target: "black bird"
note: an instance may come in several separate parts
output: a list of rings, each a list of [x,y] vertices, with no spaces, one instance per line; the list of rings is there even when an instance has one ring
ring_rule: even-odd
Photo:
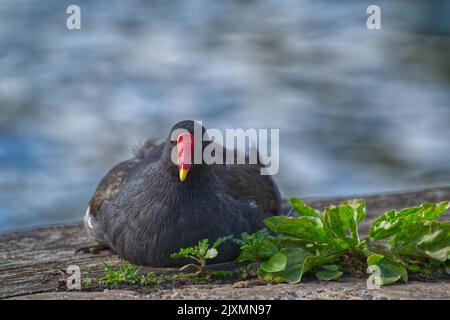
[[[264,227],[262,221],[266,217],[279,214],[280,206],[280,192],[270,176],[260,174],[261,163],[255,164],[193,164],[193,149],[201,147],[202,151],[211,141],[202,141],[200,146],[194,144],[194,121],[181,121],[174,126],[165,142],[157,145],[150,140],[136,152],[134,157],[113,167],[100,182],[89,204],[85,218],[85,225],[89,235],[98,242],[113,249],[119,256],[135,264],[151,266],[180,266],[184,261],[171,259],[170,254],[182,248],[194,245],[200,240],[206,238],[213,242],[219,237],[229,235],[239,236],[243,232],[254,232]],[[213,262],[222,262],[234,260],[239,252],[237,246],[229,241],[219,249],[219,255]],[[172,148],[177,148],[177,163],[171,160]],[[175,130],[183,132],[172,137]],[[205,129],[201,127],[203,134]]]

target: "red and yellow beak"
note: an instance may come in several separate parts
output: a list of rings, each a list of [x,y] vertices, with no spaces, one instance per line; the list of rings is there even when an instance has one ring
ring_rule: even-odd
[[[186,132],[180,134],[177,139],[177,148],[178,154],[177,159],[179,171],[179,178],[181,182],[185,181],[192,164],[192,159],[194,147],[194,141],[193,136],[190,132]]]

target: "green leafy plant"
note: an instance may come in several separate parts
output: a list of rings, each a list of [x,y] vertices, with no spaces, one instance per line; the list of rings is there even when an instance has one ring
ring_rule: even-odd
[[[207,261],[208,260],[216,258],[218,254],[218,247],[228,240],[232,239],[232,236],[227,236],[219,238],[215,241],[211,248],[208,239],[204,239],[198,242],[196,246],[185,248],[180,249],[179,252],[171,254],[171,258],[176,259],[190,259],[195,261],[196,263],[187,264],[182,267],[180,271],[184,270],[188,268],[192,268],[197,269],[197,274],[201,275],[205,273],[205,269]]]
[[[431,266],[448,268],[450,245],[450,222],[436,220],[450,208],[450,202],[434,204],[427,203],[416,207],[388,211],[373,222],[368,236],[362,239],[358,227],[366,215],[365,201],[357,199],[345,201],[340,204],[326,207],[321,212],[293,197],[290,202],[298,217],[276,216],[264,219],[265,226],[276,236],[271,236],[266,228],[252,235],[244,233],[236,242],[242,249],[237,261],[253,268],[261,279],[273,282],[286,282],[295,283],[300,282],[305,273],[313,271],[319,280],[338,280],[346,272],[352,271],[365,272],[368,267],[375,272],[370,277],[377,277],[378,283],[385,285],[400,281],[406,282],[408,278],[408,271],[415,272]]]
[[[260,263],[265,261],[273,256],[278,250],[277,246],[271,241],[271,237],[267,229],[263,229],[253,234],[243,233],[240,239],[236,239],[232,240],[241,248],[241,252],[236,261],[242,264],[240,270],[241,278],[245,279],[249,276],[255,276],[257,272]]]
[[[113,285],[128,284],[132,284],[134,285],[139,284],[146,285],[153,284],[157,282],[154,278],[154,273],[151,272],[145,275],[139,275],[140,268],[134,265],[129,264],[121,266],[117,270],[111,265],[105,264],[105,274],[102,278],[98,279],[98,284],[109,286]]]
[[[82,283],[82,287],[86,287],[91,285],[93,282],[92,278],[88,277],[87,277],[83,279]]]

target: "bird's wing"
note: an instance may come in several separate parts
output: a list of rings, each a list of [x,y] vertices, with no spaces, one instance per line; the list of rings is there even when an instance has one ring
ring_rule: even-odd
[[[279,191],[271,176],[260,174],[260,169],[265,166],[258,160],[258,164],[234,164],[217,165],[215,172],[227,188],[229,193],[236,199],[248,199],[250,205],[256,205],[257,208],[267,216],[280,214],[280,209],[281,199]],[[245,162],[247,163],[250,161],[246,155]],[[235,151],[235,163],[236,163],[237,151]]]
[[[96,217],[97,213],[99,212],[100,208],[104,201],[112,200],[135,172],[138,168],[140,164],[145,163],[152,162],[159,159],[162,148],[161,145],[156,145],[153,140],[149,140],[135,152],[135,156],[131,159],[122,162],[113,167],[102,179],[98,185],[96,190],[89,203],[89,213],[92,217]]]

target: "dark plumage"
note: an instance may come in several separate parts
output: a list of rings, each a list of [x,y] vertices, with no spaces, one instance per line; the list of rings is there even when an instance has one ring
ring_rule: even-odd
[[[87,231],[95,240],[112,248],[121,257],[135,264],[153,266],[177,266],[185,262],[170,258],[170,253],[177,252],[180,248],[193,245],[205,237],[214,242],[218,237],[228,235],[240,236],[242,232],[255,232],[263,227],[262,221],[265,217],[278,214],[280,206],[280,197],[279,192],[271,177],[260,175],[261,164],[247,165],[193,164],[185,181],[180,182],[179,169],[171,160],[171,151],[174,145],[170,134],[164,143],[157,145],[152,142],[147,142],[132,159],[120,163],[110,170],[99,184],[95,193],[90,201],[85,221]],[[223,262],[235,259],[238,252],[237,248],[231,241],[221,247],[215,262]],[[183,128],[193,134],[194,121],[183,121],[174,126],[171,130]],[[203,142],[203,148],[210,142]]]

